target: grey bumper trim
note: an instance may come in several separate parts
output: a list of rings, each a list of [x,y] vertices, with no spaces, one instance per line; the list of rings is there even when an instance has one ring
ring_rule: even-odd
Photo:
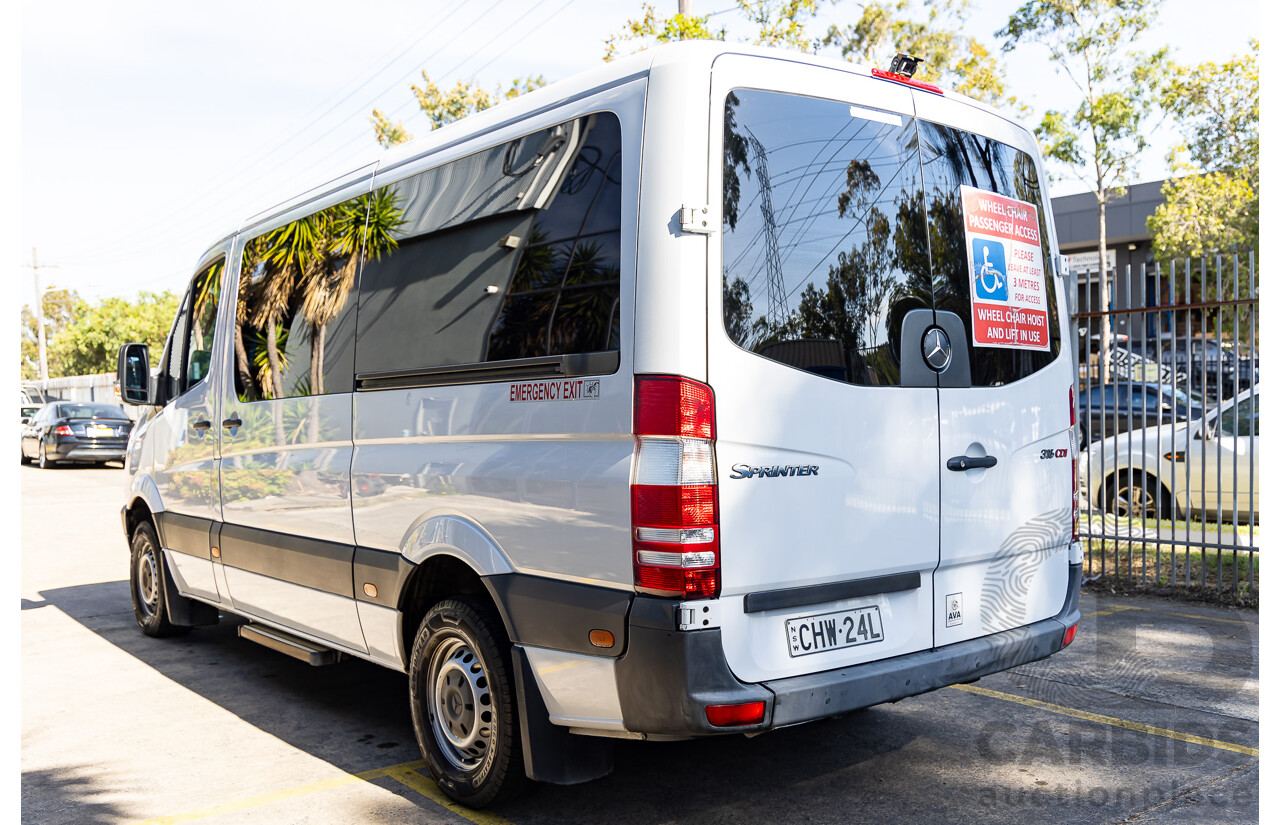
[[[1065,630],[1080,620],[1079,603],[1082,565],[1071,565],[1067,598],[1059,615],[1026,626],[947,646],[841,669],[762,683],[775,695],[770,728],[784,727],[911,696],[977,678],[1044,658],[1060,650]]]

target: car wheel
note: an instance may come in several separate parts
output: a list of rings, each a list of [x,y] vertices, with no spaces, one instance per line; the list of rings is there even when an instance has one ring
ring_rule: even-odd
[[[20,443],[20,465],[28,465],[31,463],[31,459],[26,456],[25,452]]]
[[[167,619],[164,592],[164,558],[154,529],[150,523],[142,522],[135,528],[131,542],[130,587],[135,617],[140,628],[146,635],[156,637],[172,636],[185,634],[191,628],[174,625]]]
[[[1174,515],[1171,510],[1169,493],[1152,476],[1138,471],[1121,471],[1117,476],[1113,476],[1109,485],[1111,492],[1109,506],[1112,513],[1121,517],[1140,519],[1172,519]]]
[[[57,462],[47,457],[45,441],[41,440],[39,446],[38,466],[42,469],[50,469],[55,467]]]
[[[491,610],[466,597],[443,601],[427,612],[416,635],[410,662],[410,703],[416,737],[428,768],[440,788],[453,799],[475,809],[513,798],[527,787],[512,678],[510,648],[500,619]]]

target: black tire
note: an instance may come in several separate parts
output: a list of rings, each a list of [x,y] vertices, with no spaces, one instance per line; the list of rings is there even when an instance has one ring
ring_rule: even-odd
[[[440,602],[426,614],[417,632],[410,661],[410,702],[415,734],[430,773],[445,795],[464,805],[477,809],[514,798],[527,788],[511,667],[510,645],[501,622],[490,608],[465,596]]]
[[[1174,519],[1169,492],[1152,476],[1137,470],[1123,470],[1110,478],[1108,482],[1109,497],[1108,508],[1115,516],[1148,519]]]
[[[25,466],[31,464],[31,459],[26,456],[24,451],[20,444],[20,464]]]
[[[132,602],[136,620],[140,629],[148,636],[159,637],[182,635],[188,632],[191,628],[172,624],[168,619],[164,591],[164,556],[154,529],[150,523],[144,521],[135,528],[131,541],[130,570],[129,582]]]
[[[39,444],[39,449],[38,466],[42,469],[51,469],[56,467],[57,461],[47,458],[45,442],[42,439]]]

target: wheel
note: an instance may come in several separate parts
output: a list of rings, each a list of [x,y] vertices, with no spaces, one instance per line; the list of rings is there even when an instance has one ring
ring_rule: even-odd
[[[191,628],[174,625],[167,618],[164,600],[164,560],[154,528],[147,522],[142,522],[135,528],[131,542],[130,588],[135,617],[140,628],[146,635],[156,637],[172,636],[185,634]]]
[[[25,466],[31,464],[31,459],[26,456],[24,451],[20,444],[20,464]]]
[[[463,596],[440,602],[426,614],[416,635],[409,668],[411,709],[416,737],[430,773],[444,793],[466,806],[478,808],[513,798],[528,786],[524,770],[511,669],[510,646],[500,620],[491,609]]]
[[[1147,519],[1165,518],[1171,520],[1174,516],[1171,509],[1169,493],[1152,477],[1139,471],[1124,470],[1109,480],[1110,497],[1109,509],[1117,516]]]
[[[45,442],[41,439],[39,446],[39,451],[38,466],[42,469],[50,469],[56,467],[57,461],[47,458]]]

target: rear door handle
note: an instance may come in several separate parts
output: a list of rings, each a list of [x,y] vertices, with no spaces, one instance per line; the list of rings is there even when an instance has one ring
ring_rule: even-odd
[[[990,455],[977,457],[963,456],[950,457],[947,462],[947,469],[954,471],[965,471],[970,469],[987,468],[994,467],[997,463],[996,457]]]
[[[234,416],[223,420],[222,424],[224,428],[233,429],[238,428],[242,425],[242,421],[237,417]]]
[[[199,419],[193,422],[192,427],[198,430],[208,430],[211,426],[211,422],[206,419]]]

